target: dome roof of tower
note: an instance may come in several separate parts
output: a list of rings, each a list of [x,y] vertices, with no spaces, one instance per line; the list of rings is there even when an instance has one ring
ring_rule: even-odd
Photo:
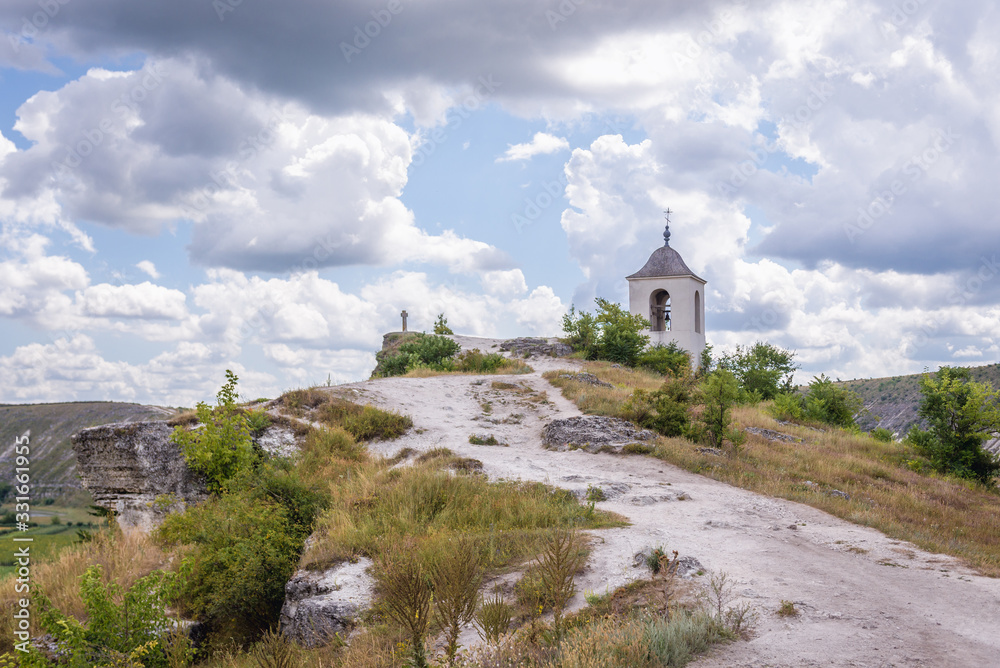
[[[678,252],[666,245],[654,251],[645,264],[639,271],[627,277],[629,279],[660,277],[670,277],[689,276],[702,282],[706,282],[695,274],[685,263]]]

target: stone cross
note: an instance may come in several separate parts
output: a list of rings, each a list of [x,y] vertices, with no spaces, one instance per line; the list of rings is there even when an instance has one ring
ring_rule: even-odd
[[[407,331],[407,320],[408,314],[406,310],[401,311],[402,323],[402,331],[405,332]]]

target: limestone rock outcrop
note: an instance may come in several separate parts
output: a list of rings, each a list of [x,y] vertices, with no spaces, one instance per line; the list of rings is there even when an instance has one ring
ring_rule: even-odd
[[[346,635],[356,618],[370,607],[375,580],[366,571],[372,564],[371,560],[362,557],[355,563],[346,562],[322,572],[300,570],[296,572],[286,585],[286,594],[280,617],[281,630],[286,637],[309,649],[325,645],[337,634]]]
[[[169,439],[173,428],[163,421],[147,422],[115,423],[83,430],[73,436],[72,443],[77,459],[79,473],[84,487],[91,491],[96,504],[115,511],[121,528],[148,531],[157,525],[168,512],[205,499],[208,495],[204,479],[188,468],[177,445]]]
[[[500,345],[500,350],[510,351],[513,356],[520,357],[529,357],[533,355],[552,357],[560,357],[572,354],[573,350],[570,346],[557,340],[551,340],[540,338],[522,337],[503,341]]]
[[[610,417],[587,415],[563,419],[554,420],[545,426],[542,431],[543,442],[547,448],[555,450],[583,449],[589,452],[606,452],[619,453],[625,445],[641,441],[648,441],[656,438],[656,434],[652,431],[638,428],[630,422],[622,419]]]

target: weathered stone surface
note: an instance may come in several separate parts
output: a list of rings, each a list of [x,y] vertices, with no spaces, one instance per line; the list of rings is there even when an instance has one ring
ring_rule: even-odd
[[[163,422],[134,422],[110,424],[83,430],[73,436],[72,441],[83,486],[92,492],[96,505],[116,511],[121,528],[148,531],[155,527],[169,511],[208,498],[204,479],[190,470],[184,462],[178,446],[169,439],[173,428]]]
[[[540,338],[521,337],[504,341],[500,345],[500,350],[509,351],[514,355],[523,357],[534,355],[556,357],[560,357],[572,354],[574,350],[569,345],[557,341]]]
[[[744,430],[750,434],[758,435],[767,440],[777,442],[802,442],[801,438],[796,437],[776,431],[770,429],[753,427],[748,427]]]
[[[262,448],[266,453],[273,456],[288,457],[299,451],[299,439],[297,439],[293,430],[289,428],[281,426],[272,426],[264,431],[262,435],[255,439],[256,444]]]
[[[361,558],[355,563],[344,563],[323,572],[297,571],[285,586],[286,595],[280,618],[281,631],[285,636],[308,648],[324,646],[337,634],[345,634],[357,617],[371,606],[374,579],[366,571],[372,564],[371,559]]]
[[[608,452],[619,453],[626,444],[638,441],[647,441],[656,438],[655,432],[642,429],[623,419],[601,416],[579,416],[565,419],[555,420],[546,425],[542,431],[543,441],[548,448],[555,450],[584,449],[590,452]]]
[[[561,374],[557,377],[585,383],[596,386],[609,388],[613,387],[612,384],[602,381],[595,375],[585,372],[579,372],[581,373],[567,374]]]

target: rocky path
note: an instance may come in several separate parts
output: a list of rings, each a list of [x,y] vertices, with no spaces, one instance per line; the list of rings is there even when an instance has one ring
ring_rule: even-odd
[[[580,415],[578,409],[540,376],[547,369],[572,367],[572,361],[533,358],[533,374],[510,376],[445,376],[426,378],[390,378],[354,384],[358,400],[410,414],[416,427],[401,439],[373,447],[388,455],[407,446],[421,451],[444,446],[463,456],[479,458],[490,477],[541,481],[583,493],[589,485],[601,487],[609,498],[597,506],[626,516],[631,527],[598,531],[587,571],[578,581],[578,591],[607,592],[647,573],[633,566],[633,556],[644,548],[658,545],[696,559],[712,572],[725,571],[736,584],[735,592],[755,606],[761,618],[754,639],[722,647],[694,665],[705,667],[742,666],[1000,666],[1000,580],[980,577],[948,556],[930,554],[867,528],[847,523],[810,507],[749,492],[690,473],[649,457],[550,451],[542,448],[540,430],[551,419]],[[492,434],[506,446],[469,445],[470,434]],[[782,618],[773,614],[786,599],[802,611],[798,617]],[[464,346],[488,349],[497,341],[460,338]],[[516,388],[494,389],[493,380],[512,384]]]

